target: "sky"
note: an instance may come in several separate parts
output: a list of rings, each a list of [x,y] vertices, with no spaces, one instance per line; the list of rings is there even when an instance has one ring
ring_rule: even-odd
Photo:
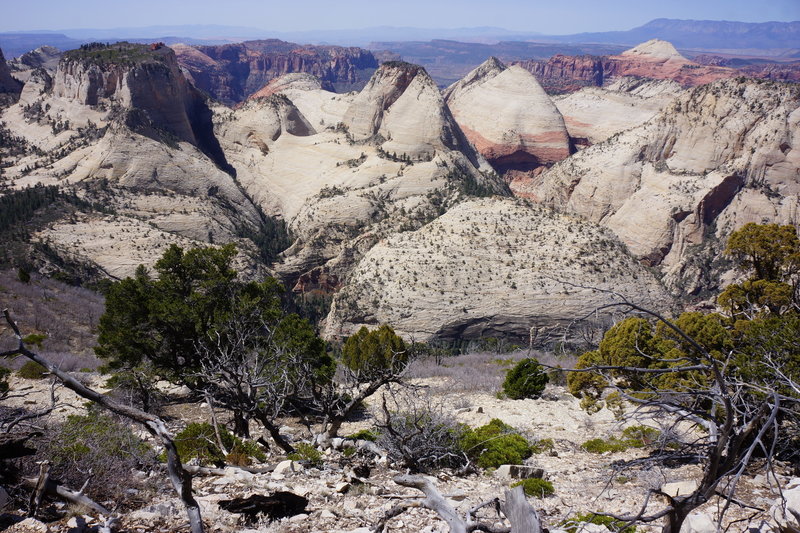
[[[294,0],[31,0],[27,2],[16,0],[0,0],[0,31],[57,30],[76,28],[113,28],[161,25],[210,24],[253,27],[266,30],[285,31],[352,29],[386,25],[426,28],[448,28],[495,26],[517,31],[564,34],[592,31],[628,30],[655,18],[669,18],[742,21],[751,22],[800,20],[800,0],[475,0]]]

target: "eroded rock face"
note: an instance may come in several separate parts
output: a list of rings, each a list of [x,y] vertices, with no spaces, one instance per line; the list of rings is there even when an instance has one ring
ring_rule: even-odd
[[[569,156],[570,152],[570,141],[562,116],[549,97],[531,74],[519,66],[506,67],[495,58],[491,58],[445,91],[446,101],[459,125],[472,143],[498,172],[517,171],[525,172],[548,166]]]
[[[195,85],[227,105],[232,105],[242,101],[274,79],[290,73],[306,73],[318,77],[327,89],[341,92],[360,89],[379,65],[370,51],[354,47],[322,46],[305,46],[273,39],[218,46],[197,46],[173,45],[179,62]]]
[[[602,87],[586,87],[576,92],[564,96],[554,97],[553,101],[563,116],[569,135],[576,147],[581,148],[604,141],[615,134],[640,125],[652,118],[682,92],[680,85],[671,80],[651,80],[621,77]]]
[[[216,131],[240,182],[251,197],[268,213],[283,218],[297,240],[284,254],[284,261],[275,267],[299,292],[334,291],[344,283],[353,264],[379,239],[401,227],[412,229],[439,215],[470,187],[499,192],[504,190],[499,180],[481,173],[492,169],[471,150],[478,167],[457,148],[460,134],[440,96],[422,70],[384,71],[383,67],[360,95],[341,95],[321,89],[321,84],[305,75],[291,74],[270,83],[263,93],[271,96],[251,99],[234,111],[220,112]],[[363,116],[356,111],[375,114],[379,123],[357,130]],[[413,126],[421,124],[422,117],[440,126],[416,130]],[[366,105],[357,110],[355,101],[360,99]],[[363,136],[356,141],[353,131],[361,131]],[[340,125],[357,123],[351,130]],[[462,136],[462,145],[470,148]]]
[[[0,49],[0,98],[2,98],[8,103],[12,100],[16,101],[22,89],[22,83],[13,77],[2,53]]]
[[[635,255],[663,268],[668,274],[667,281],[689,292],[700,289],[698,275],[689,264],[690,246],[704,243],[705,232],[716,223],[716,237],[722,243],[731,231],[748,222],[798,224],[800,185],[800,148],[797,143],[800,119],[800,92],[796,86],[749,80],[727,80],[694,89],[676,99],[650,121],[579,153],[542,174],[533,183],[521,185],[516,191],[546,205],[577,214],[611,228]],[[708,258],[720,251],[717,247]]]
[[[38,69],[43,69],[52,75],[56,70],[63,51],[51,46],[44,46],[21,55],[21,56],[9,61],[9,66],[15,77],[23,82],[27,82],[32,72]]]
[[[700,64],[686,59],[667,41],[654,39],[628,50],[617,56],[570,56],[556,55],[547,60],[529,60],[516,63],[532,73],[549,92],[556,93],[572,92],[586,86],[602,86],[614,78],[628,76],[672,80],[685,87],[691,87],[742,75],[738,70],[726,67]]]
[[[669,299],[654,277],[626,253],[614,236],[604,228],[540,207],[531,207],[521,200],[493,198],[467,201],[458,205],[433,222],[414,232],[396,234],[380,242],[367,253],[354,270],[346,287],[336,297],[325,325],[325,335],[330,338],[351,334],[364,325],[371,327],[387,323],[402,335],[420,341],[441,338],[511,337],[527,342],[531,334],[543,341],[542,330],[559,324],[564,326],[612,299],[611,295],[593,289],[608,289],[628,294],[657,307],[668,305]]]
[[[383,65],[377,70],[363,90],[355,97],[341,121],[355,141],[376,140],[385,152],[418,160],[430,160],[438,151],[459,150],[471,157],[476,165],[483,163],[474,158],[473,151],[447,107],[435,83],[422,67],[401,62],[390,62]]]
[[[64,55],[54,76],[53,95],[84,105],[92,106],[113,101],[127,110],[139,110],[147,115],[136,120],[147,122],[152,126],[166,130],[181,140],[197,145],[198,141],[190,118],[194,113],[195,99],[199,98],[181,74],[173,52],[167,47],[152,49],[145,45],[121,44],[102,48],[73,50]]]

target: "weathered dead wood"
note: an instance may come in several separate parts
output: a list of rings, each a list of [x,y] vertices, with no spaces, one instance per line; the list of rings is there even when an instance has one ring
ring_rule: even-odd
[[[23,479],[23,485],[34,490],[34,494],[41,492],[42,495],[48,495],[59,498],[74,504],[82,506],[107,517],[111,516],[112,512],[103,506],[97,503],[80,491],[73,491],[57,483],[48,477],[46,481],[40,484],[41,476],[38,478],[27,478]]]
[[[222,476],[228,474],[230,469],[239,470],[253,474],[259,474],[270,473],[274,471],[275,467],[274,465],[269,465],[262,467],[230,466],[226,466],[225,468],[203,467],[204,466],[185,465],[184,469],[189,473],[196,476]]]
[[[192,533],[205,533],[199,506],[193,495],[191,475],[184,469],[179,457],[172,437],[163,420],[156,416],[133,407],[121,404],[89,388],[36,353],[27,349],[17,325],[12,319],[7,308],[3,312],[6,321],[12,329],[18,341],[18,348],[0,353],[0,356],[22,355],[33,361],[42,365],[53,375],[57,377],[64,385],[82,397],[92,401],[115,413],[130,419],[144,426],[147,431],[162,443],[166,451],[168,476],[173,487],[185,507]]]
[[[35,517],[38,511],[45,494],[46,487],[49,481],[50,469],[50,461],[44,461],[40,463],[40,469],[38,478],[33,482],[33,492],[30,494],[28,516],[31,517]]]
[[[505,502],[500,504],[500,508],[511,524],[510,533],[540,533],[542,529],[540,520],[536,512],[528,502],[522,486],[518,486],[510,490],[505,490]]]
[[[499,506],[511,523],[511,527],[501,526],[497,527],[490,524],[477,521],[474,517],[475,513],[481,508],[493,505],[498,508],[498,502],[496,498],[483,503],[471,509],[467,514],[466,519],[462,519],[446,499],[426,477],[418,475],[400,475],[393,478],[396,483],[403,486],[414,488],[422,492],[426,497],[413,501],[399,504],[390,509],[372,530],[377,533],[383,532],[389,520],[401,514],[407,509],[415,507],[424,507],[437,513],[448,525],[450,533],[470,533],[474,531],[483,531],[489,533],[541,533],[541,526],[537,515],[527,502],[521,486],[506,492],[506,497],[509,501]]]

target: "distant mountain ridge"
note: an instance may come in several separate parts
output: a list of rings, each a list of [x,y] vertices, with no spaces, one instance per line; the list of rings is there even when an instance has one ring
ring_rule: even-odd
[[[659,18],[633,29],[625,31],[600,32],[546,37],[561,42],[600,43],[632,45],[655,38],[669,41],[679,48],[690,48],[728,50],[742,50],[753,49],[757,50],[788,49],[796,48],[800,42],[800,21],[751,23],[747,22],[701,20],[688,20]]]

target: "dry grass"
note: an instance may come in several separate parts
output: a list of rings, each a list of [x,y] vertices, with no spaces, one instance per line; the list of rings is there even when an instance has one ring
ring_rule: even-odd
[[[37,334],[47,336],[40,346],[30,346],[69,371],[97,367],[99,363],[92,352],[96,342],[98,320],[104,310],[104,298],[97,293],[84,288],[71,286],[33,273],[29,284],[18,281],[16,270],[1,270],[0,275],[0,309],[8,307],[24,335]],[[0,351],[14,347],[15,342],[7,327],[0,325]]]
[[[442,358],[427,357],[413,361],[406,372],[409,379],[425,379],[438,378],[438,382],[434,387],[451,392],[472,392],[477,391],[495,393],[499,391],[506,375],[506,371],[519,361],[532,356],[545,365],[573,368],[576,358],[568,355],[558,356],[551,352],[518,350],[510,353],[500,353],[483,351]]]

